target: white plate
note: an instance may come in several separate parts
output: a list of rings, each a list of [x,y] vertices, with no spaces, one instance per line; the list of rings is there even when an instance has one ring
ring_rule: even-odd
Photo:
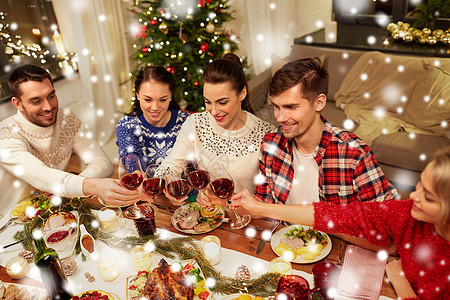
[[[327,234],[320,231],[319,232],[323,234],[327,237],[327,245],[322,249],[321,253],[312,260],[306,260],[302,259],[300,255],[297,255],[296,259],[291,261],[292,262],[302,264],[307,264],[316,262],[323,259],[324,258],[329,254],[332,248],[332,243],[330,238]],[[310,228],[312,229],[312,227],[301,225],[292,225],[283,228],[275,232],[272,237],[270,242],[271,244],[272,249],[275,253],[276,255],[280,256],[275,250],[275,249],[278,245],[279,244],[281,239],[284,238],[284,234],[288,232],[292,227],[303,227],[304,231]]]
[[[225,217],[225,213],[222,206],[220,209],[221,214],[222,212],[222,217],[219,223],[214,227],[202,232],[197,232],[193,229],[187,229],[187,230],[179,228],[176,221],[175,217],[179,212],[181,209],[185,208],[189,208],[189,205],[191,204],[187,204],[183,205],[174,211],[171,217],[171,222],[175,229],[176,229],[181,232],[189,234],[202,234],[210,232],[214,230],[219,227],[222,224]]]
[[[100,198],[98,198],[99,203],[104,206],[107,207],[121,207],[119,208],[131,206],[133,204],[117,205],[110,205],[105,202]]]

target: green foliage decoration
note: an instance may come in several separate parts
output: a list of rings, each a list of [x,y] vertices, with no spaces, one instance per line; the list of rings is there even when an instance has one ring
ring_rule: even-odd
[[[437,18],[441,17],[446,18],[450,17],[450,0],[427,0],[420,4],[414,9],[410,15],[417,19],[413,24],[413,27],[418,28],[429,28],[433,30],[435,26],[435,22]]]
[[[170,0],[156,1],[135,1],[134,7],[131,12],[140,24],[135,27],[136,31],[132,33],[136,39],[133,46],[136,50],[131,57],[136,63],[135,69],[132,73],[133,80],[140,70],[150,65],[162,66],[174,74],[177,84],[177,91],[175,97],[180,103],[182,107],[192,111],[202,111],[204,104],[202,93],[202,72],[212,60],[223,57],[225,53],[237,51],[238,47],[235,37],[224,29],[224,23],[233,19],[227,0]],[[249,75],[247,60],[243,60],[244,69]]]

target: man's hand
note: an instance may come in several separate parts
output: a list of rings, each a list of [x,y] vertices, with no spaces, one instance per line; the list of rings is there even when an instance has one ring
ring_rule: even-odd
[[[118,179],[104,178],[85,178],[83,182],[83,192],[85,196],[91,196],[95,195],[107,204],[112,205],[130,205],[140,200],[140,196],[138,190],[129,190],[122,186]]]

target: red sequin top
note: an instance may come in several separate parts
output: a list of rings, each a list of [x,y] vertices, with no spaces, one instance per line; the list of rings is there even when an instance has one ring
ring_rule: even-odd
[[[433,224],[415,220],[411,215],[413,200],[392,200],[381,202],[367,202],[363,203],[356,201],[346,205],[323,202],[314,203],[315,213],[315,220],[314,229],[330,233],[342,233],[358,237],[363,237],[373,244],[383,246],[393,242],[401,258],[402,267],[406,277],[420,299],[450,299],[450,242],[438,235]]]

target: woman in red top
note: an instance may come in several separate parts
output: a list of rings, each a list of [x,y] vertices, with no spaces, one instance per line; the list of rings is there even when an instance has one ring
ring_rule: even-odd
[[[343,233],[365,238],[374,245],[385,246],[393,242],[400,256],[400,260],[391,261],[386,267],[386,273],[400,298],[441,299],[450,299],[450,155],[450,146],[438,152],[422,173],[420,182],[416,185],[416,190],[410,194],[410,200],[393,200],[381,202],[362,203],[355,201],[347,205],[320,202],[309,205],[295,205],[296,209],[291,205],[276,205],[263,203],[254,199],[252,195],[245,190],[233,196],[230,206],[242,206],[251,212],[257,212],[261,215],[299,224],[309,225],[313,224],[315,229],[331,233]]]

